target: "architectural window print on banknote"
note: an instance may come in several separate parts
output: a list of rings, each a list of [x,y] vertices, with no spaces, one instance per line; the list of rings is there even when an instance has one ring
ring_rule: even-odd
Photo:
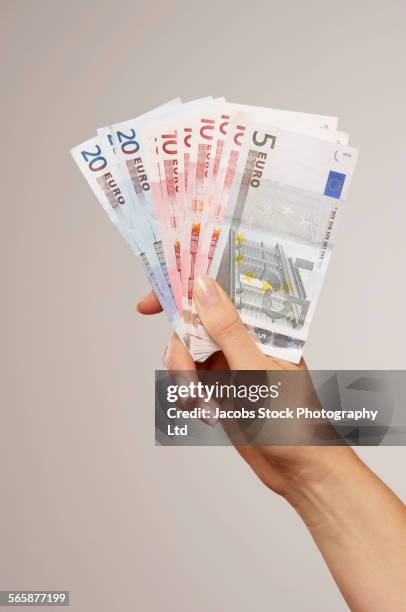
[[[323,252],[324,237],[331,218],[337,208],[329,203],[327,198],[284,185],[275,184],[270,181],[243,210],[236,210],[230,235],[230,260],[229,265],[231,294],[237,308],[246,323],[303,340],[310,322],[309,313],[312,299],[317,297],[321,284],[320,265],[329,256],[330,250]]]
[[[229,291],[242,319],[252,330],[258,341],[264,344],[270,343],[281,348],[301,350],[305,341],[331,253],[340,197],[346,180],[346,174],[322,168],[333,154],[334,145],[326,144],[324,152],[319,151],[312,165],[319,170],[313,175],[321,180],[309,189],[305,184],[301,186],[301,165],[307,167],[309,160],[292,165],[291,172],[284,173],[283,180],[273,180],[272,161],[277,168],[277,141],[287,137],[282,131],[272,147],[270,159],[266,159],[248,144],[245,155],[240,156],[240,176],[237,189],[231,197],[232,202],[228,251]],[[300,139],[296,142],[300,148]]]

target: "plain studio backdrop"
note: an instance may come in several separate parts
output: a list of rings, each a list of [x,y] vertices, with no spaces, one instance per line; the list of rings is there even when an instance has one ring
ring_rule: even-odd
[[[2,289],[1,518],[0,589],[70,589],[72,609],[78,612],[144,611],[149,612],[241,612],[250,609],[284,612],[347,609],[302,522],[283,500],[265,489],[231,448],[154,448],[154,373],[171,330],[164,317],[142,318],[133,311],[136,302],[149,288],[142,269],[93,196],[68,153],[71,147],[92,136],[97,126],[132,117],[179,95],[186,100],[211,94],[243,103],[340,116],[340,129],[350,132],[352,144],[361,148],[359,163],[341,222],[337,244],[305,352],[309,368],[405,368],[405,330],[405,81],[404,77],[406,4],[402,1],[188,2],[2,0],[0,11],[2,74],[2,183],[1,243]],[[358,452],[400,496],[406,497],[405,448],[362,448]]]

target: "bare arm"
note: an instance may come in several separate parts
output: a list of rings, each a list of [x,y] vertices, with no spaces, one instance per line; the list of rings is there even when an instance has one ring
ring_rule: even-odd
[[[268,446],[264,447],[244,446],[237,449],[267,487],[285,497],[301,516],[314,539],[347,603],[354,612],[406,612],[406,507],[386,485],[347,446],[295,447]],[[208,332],[222,349],[206,366],[218,369],[294,369],[298,366],[266,358],[258,349],[241,322],[230,300],[214,281],[201,278],[194,294],[200,317]],[[166,363],[168,370],[192,370],[196,366],[178,338],[173,337],[168,348]],[[139,305],[139,311],[146,314],[160,311],[156,298],[149,297]],[[306,368],[303,362],[299,368]]]
[[[312,535],[347,603],[354,612],[398,612],[406,609],[406,508],[398,498],[350,449],[346,449],[334,468],[322,481],[295,481],[287,491],[286,498],[300,514]]]

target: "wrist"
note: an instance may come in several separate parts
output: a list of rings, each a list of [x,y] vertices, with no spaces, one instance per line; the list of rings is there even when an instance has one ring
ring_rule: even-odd
[[[350,447],[318,447],[315,451],[316,459],[288,478],[284,496],[287,501],[292,505],[310,529],[322,528],[326,525],[330,531],[336,525],[345,519],[344,515],[348,502],[351,497],[350,492],[357,484],[361,472],[368,470]]]

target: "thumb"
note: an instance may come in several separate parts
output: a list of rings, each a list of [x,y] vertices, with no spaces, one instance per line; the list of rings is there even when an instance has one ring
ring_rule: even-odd
[[[193,295],[198,311],[200,320],[211,337],[216,342],[223,352],[231,369],[239,370],[249,370],[266,369],[266,359],[255,343],[242,322],[232,302],[226,293],[214,280],[207,276],[201,276],[195,280],[193,288]]]

